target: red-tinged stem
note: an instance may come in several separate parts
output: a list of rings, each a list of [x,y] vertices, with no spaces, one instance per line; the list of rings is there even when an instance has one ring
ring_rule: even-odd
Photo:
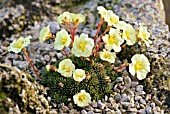
[[[64,49],[63,47],[63,52],[66,57],[68,58],[68,55]]]
[[[116,72],[121,69],[128,66],[128,64],[124,64],[122,65],[118,68],[114,70]]]
[[[55,36],[51,36],[48,38],[54,39],[57,37]]]
[[[98,41],[95,49],[96,49],[94,57],[96,58],[96,57],[98,53],[98,51],[100,47],[100,43],[102,39],[103,35],[104,37],[106,33],[110,30],[110,26],[107,27],[107,28],[101,36],[100,35],[99,41]]]
[[[74,26],[74,28],[72,32],[72,40],[74,43],[74,38],[76,30],[77,30],[77,26]]]
[[[103,19],[101,19],[98,24],[98,26],[94,39],[95,44],[96,42],[96,40],[99,32],[101,28],[101,26],[103,23]]]
[[[71,23],[69,22],[65,24],[69,27],[67,28],[69,28],[72,40],[73,42],[74,40],[73,39],[74,37],[73,30],[71,26]]]
[[[125,44],[121,46],[122,49],[125,48],[126,44]]]
[[[23,51],[25,55],[27,60],[31,66],[34,72],[38,78],[41,78],[39,74],[38,73],[38,72],[32,62],[28,55],[26,48],[23,48]]]
[[[88,58],[91,65],[92,64],[92,60],[89,56]]]

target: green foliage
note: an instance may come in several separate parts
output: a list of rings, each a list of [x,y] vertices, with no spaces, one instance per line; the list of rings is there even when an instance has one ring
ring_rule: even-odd
[[[65,102],[63,103],[68,103],[70,98],[71,100],[76,93],[81,92],[79,91],[83,89],[86,91],[91,95],[93,101],[94,100],[98,100],[104,97],[104,95],[108,95],[111,93],[113,85],[111,82],[106,79],[104,79],[108,76],[112,79],[114,79],[114,75],[115,76],[117,75],[112,72],[113,70],[110,66],[108,62],[107,63],[102,65],[102,64],[96,61],[100,61],[99,59],[94,62],[91,65],[90,62],[87,60],[81,60],[84,58],[80,58],[73,56],[69,56],[73,63],[76,67],[77,68],[85,70],[86,74],[91,78],[87,78],[80,82],[76,82],[72,77],[67,78],[62,76],[60,73],[53,71],[47,71],[43,74],[41,83],[45,86],[48,87],[49,87],[48,93],[51,97],[53,102],[60,103]],[[58,61],[54,64],[58,69],[58,65],[60,61]]]

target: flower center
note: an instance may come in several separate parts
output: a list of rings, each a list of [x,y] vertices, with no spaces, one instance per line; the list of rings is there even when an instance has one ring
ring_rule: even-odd
[[[79,49],[83,51],[85,51],[86,43],[85,41],[80,41],[80,45],[79,43],[78,48]]]
[[[17,40],[14,44],[15,47],[18,48],[22,48],[24,43],[24,41],[22,40]]]
[[[147,34],[144,32],[142,32],[142,35],[145,40],[147,38]]]
[[[109,44],[117,44],[116,37],[115,35],[110,36],[110,34],[108,40]]]
[[[125,32],[125,34],[128,40],[129,38],[130,40],[130,33],[127,29]]]
[[[111,54],[105,53],[103,57],[107,59],[110,59],[111,56],[109,55]]]
[[[79,78],[82,78],[84,76],[80,73],[78,73],[75,75]]]
[[[141,60],[140,62],[136,62],[136,64],[134,66],[136,71],[140,71],[145,68],[143,67],[145,66],[143,62]]]
[[[70,72],[70,67],[66,67],[65,65],[61,68],[67,72]]]
[[[114,17],[112,17],[111,16],[110,21],[112,24],[117,24],[118,23],[118,19]]]
[[[78,99],[81,103],[82,102],[85,100],[85,95],[80,95]]]
[[[60,44],[64,45],[67,41],[67,37],[63,37],[60,42]]]

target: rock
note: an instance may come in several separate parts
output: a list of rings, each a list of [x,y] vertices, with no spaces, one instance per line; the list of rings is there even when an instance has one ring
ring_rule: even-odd
[[[121,94],[121,102],[126,102],[130,100],[128,96],[125,94]]]
[[[115,81],[116,83],[120,83],[124,80],[123,79],[122,77],[118,77]]]
[[[129,76],[125,76],[124,79],[125,84],[129,87],[131,86],[131,80]]]
[[[98,105],[99,109],[104,109],[106,105],[104,103],[100,102],[98,102]]]
[[[48,23],[48,25],[50,26],[50,30],[54,36],[55,35],[56,35],[57,32],[60,28],[59,24],[57,23],[59,22],[52,22],[54,21]]]
[[[143,85],[137,85],[136,87],[136,91],[139,92],[139,91],[143,91]]]
[[[118,92],[114,97],[115,101],[118,102],[121,100],[121,96]]]
[[[92,102],[91,105],[94,109],[95,108],[97,107],[97,102]]]
[[[50,61],[50,56],[48,55],[44,55],[44,59],[48,62]]]
[[[61,108],[64,113],[67,113],[69,110],[70,109],[66,106],[62,106]]]
[[[92,111],[88,111],[87,114],[94,114],[94,112]]]
[[[123,106],[125,109],[129,109],[131,105],[131,103],[129,102],[120,102]]]
[[[162,106],[162,102],[156,99],[154,99],[155,104],[160,107]]]
[[[150,105],[152,108],[155,107],[155,103],[151,103]]]
[[[112,104],[113,107],[116,103],[116,102],[111,96],[108,101]]]
[[[131,85],[131,87],[135,87],[140,83],[138,82],[132,82]]]
[[[137,101],[143,98],[140,96],[135,96],[135,100]]]
[[[88,105],[85,109],[88,111],[93,111],[95,109],[93,107],[89,106]]]
[[[147,114],[152,114],[152,110],[151,107],[147,106],[146,105],[146,109],[145,109]]]
[[[94,109],[94,112],[97,113],[101,113],[103,111],[99,109]]]
[[[68,106],[69,109],[73,109],[74,108],[72,103],[69,103]]]
[[[143,91],[136,92],[136,95],[141,96],[141,95],[145,95],[146,93],[144,91]]]
[[[87,114],[87,111],[83,109],[81,112],[81,114]]]
[[[137,112],[140,114],[146,114],[146,113],[145,109],[141,109]]]
[[[144,99],[140,99],[140,103],[146,105],[146,101]]]

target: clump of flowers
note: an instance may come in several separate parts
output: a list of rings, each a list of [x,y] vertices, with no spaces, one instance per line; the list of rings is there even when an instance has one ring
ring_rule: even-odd
[[[85,17],[81,14],[76,14],[68,12],[65,12],[58,16],[57,22],[60,24],[66,25],[69,31],[63,29],[55,34],[57,35],[52,35],[49,24],[47,27],[43,27],[40,32],[40,38],[39,36],[40,44],[51,38],[55,39],[54,44],[54,48],[58,50],[62,50],[66,56],[66,57],[52,65],[46,65],[47,73],[42,76],[42,83],[50,87],[49,93],[53,99],[57,102],[67,102],[70,97],[73,97],[73,100],[76,105],[82,107],[86,106],[90,103],[91,99],[96,100],[100,99],[106,94],[110,94],[112,90],[113,84],[110,82],[114,80],[115,73],[125,67],[129,66],[129,71],[131,75],[135,76],[136,73],[139,80],[146,78],[148,72],[150,72],[150,64],[146,56],[142,54],[138,54],[134,55],[131,59],[132,63],[125,63],[118,68],[114,70],[114,65],[116,59],[116,55],[127,45],[130,46],[134,45],[138,41],[144,41],[148,47],[151,41],[149,40],[150,34],[144,26],[140,25],[139,30],[136,32],[132,25],[124,21],[120,21],[118,15],[114,14],[112,10],[107,10],[102,6],[98,6],[97,9],[101,17],[101,19],[98,24],[96,33],[94,38],[89,38],[88,34],[82,33],[80,35],[76,35],[76,31],[79,24],[85,22]],[[28,57],[25,46],[28,46],[31,37],[30,36],[25,39],[24,38],[20,38],[16,41],[10,44],[8,50],[17,53],[23,50],[27,58],[34,70],[38,77],[40,77],[32,64],[31,60]],[[108,24],[106,29],[100,36],[99,33],[100,29],[103,24],[104,23]],[[65,48],[67,47],[71,49],[70,54],[66,53]]]

